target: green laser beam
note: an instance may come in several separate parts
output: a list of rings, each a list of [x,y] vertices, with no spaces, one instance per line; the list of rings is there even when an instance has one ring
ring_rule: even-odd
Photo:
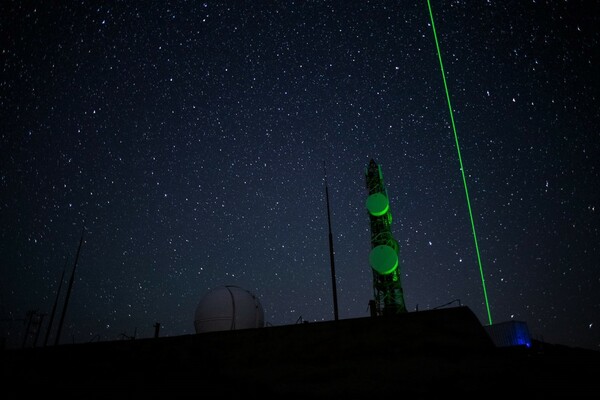
[[[492,325],[492,320],[485,282],[483,270],[478,243],[475,227],[473,215],[471,207],[464,167],[460,150],[458,136],[456,128],[451,104],[450,97],[445,75],[439,43],[437,36],[430,0],[427,0],[428,7],[434,39],[438,56],[442,77],[444,87],[446,95],[452,129],[454,134],[455,141],[465,193],[468,211],[470,219],[475,246],[478,264],[481,278],[484,297],[488,316],[489,324]]]

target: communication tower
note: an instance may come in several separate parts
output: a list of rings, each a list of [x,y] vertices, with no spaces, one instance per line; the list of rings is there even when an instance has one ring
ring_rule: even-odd
[[[375,299],[371,301],[371,316],[403,313],[407,311],[404,300],[399,264],[399,246],[391,231],[392,215],[390,211],[388,194],[385,186],[382,172],[380,167],[372,158],[365,172],[368,195],[366,202],[366,207],[369,213],[371,233],[371,248],[369,256],[369,263],[372,269],[374,292]]]

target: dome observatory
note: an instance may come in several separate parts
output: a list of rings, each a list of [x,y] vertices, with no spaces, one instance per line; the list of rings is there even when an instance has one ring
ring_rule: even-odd
[[[214,289],[207,293],[201,300],[196,308],[194,324],[196,333],[217,331],[234,330],[264,327],[264,311],[262,306],[257,297],[252,293],[238,286],[226,285]]]

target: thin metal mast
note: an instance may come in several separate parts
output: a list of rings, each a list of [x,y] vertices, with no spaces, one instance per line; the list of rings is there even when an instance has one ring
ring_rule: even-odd
[[[57,291],[56,297],[53,306],[50,317],[49,323],[45,337],[44,343],[44,347],[47,346],[47,342],[48,342],[55,315],[57,305],[63,282],[67,264],[67,261],[65,261],[65,265],[62,272],[61,277]]]
[[[330,207],[327,176],[325,165],[325,162],[323,162],[325,182],[326,201],[327,207],[328,226],[329,234],[328,233],[330,256],[331,273],[333,296],[334,314],[334,318],[336,321],[339,319],[338,308],[336,281],[333,241],[331,223]]]
[[[74,280],[75,272],[80,252],[81,247],[83,242],[83,235],[85,230],[85,226],[82,231],[81,237],[76,256],[74,265],[70,279],[63,308],[59,325],[55,340],[55,345],[58,345],[60,338],[65,316],[67,309],[72,288]]]

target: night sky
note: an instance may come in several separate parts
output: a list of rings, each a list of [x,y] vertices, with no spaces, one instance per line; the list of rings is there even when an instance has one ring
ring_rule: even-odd
[[[256,294],[264,308],[266,324],[282,325],[334,319],[325,195],[324,162],[328,175],[340,319],[366,317],[374,286],[367,256],[371,246],[364,171],[371,157],[380,163],[391,203],[393,236],[398,240],[405,300],[409,311],[432,309],[452,302],[470,307],[484,325],[489,322],[453,132],[426,0],[419,1],[39,2],[3,1],[0,6],[1,61],[0,94],[0,314],[6,347],[22,346],[27,311],[46,314],[40,346],[65,264],[66,272],[54,326],[55,330],[83,228],[85,232],[61,343],[118,340],[127,336],[152,337],[156,321],[161,323],[161,337],[194,333],[194,311],[202,296],[219,285],[237,285]],[[600,139],[600,13],[597,1],[451,1],[431,0],[464,166],[493,322],[526,321],[533,339],[600,350]]]

